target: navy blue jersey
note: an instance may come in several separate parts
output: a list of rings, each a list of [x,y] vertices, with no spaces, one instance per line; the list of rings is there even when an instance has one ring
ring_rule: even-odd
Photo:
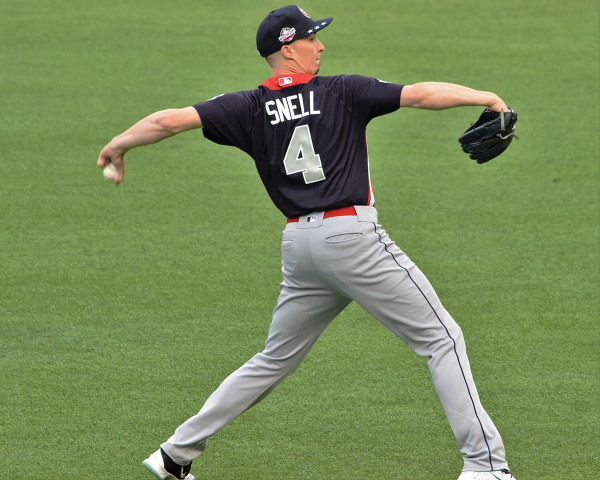
[[[290,218],[316,211],[324,211],[354,205],[374,205],[374,197],[370,181],[366,134],[366,128],[371,119],[399,109],[402,86],[356,75],[317,77],[305,73],[271,78],[254,90],[225,94],[194,106],[200,115],[205,137],[215,143],[237,147],[250,155],[254,160],[259,174],[273,202],[286,217]]]

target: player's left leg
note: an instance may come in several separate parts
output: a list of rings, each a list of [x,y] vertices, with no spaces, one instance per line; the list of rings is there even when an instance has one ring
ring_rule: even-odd
[[[503,443],[497,429],[481,404],[471,373],[462,331],[442,305],[432,287],[424,275],[392,241],[376,222],[358,222],[349,217],[342,217],[325,225],[323,241],[315,254],[318,263],[320,258],[329,260],[318,272],[337,289],[354,300],[397,335],[417,353],[428,358],[428,363],[436,390],[464,457],[465,470],[489,471],[507,468]]]

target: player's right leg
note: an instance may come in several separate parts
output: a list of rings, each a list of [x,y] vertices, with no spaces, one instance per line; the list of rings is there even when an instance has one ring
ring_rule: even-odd
[[[325,328],[350,303],[349,299],[332,290],[315,272],[309,249],[310,231],[295,232],[292,226],[284,236],[282,247],[283,279],[280,289],[280,294],[264,349],[226,379],[208,399],[200,411],[181,425],[170,439],[160,447],[177,463],[188,463],[204,451],[208,438],[242,413],[263,399],[280,383],[299,366]]]

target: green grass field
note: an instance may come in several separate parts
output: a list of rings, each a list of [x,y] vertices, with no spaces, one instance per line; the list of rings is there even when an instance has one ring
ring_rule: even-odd
[[[116,189],[106,182],[94,164],[103,145],[137,120],[159,109],[184,107],[226,92],[254,88],[270,74],[255,48],[256,26],[277,3],[203,0],[148,1],[0,0],[0,479],[149,479],[140,462],[197,410],[222,380],[263,347],[280,283],[280,234],[285,221],[266,195],[251,160],[243,152],[209,143],[198,130],[128,154],[126,183]],[[484,166],[475,165],[460,149],[456,139],[479,113],[478,107],[432,112],[404,110],[372,122],[368,132],[373,183],[382,225],[428,276],[445,305],[464,330],[471,363],[482,401],[503,435],[511,468],[520,480],[599,479],[599,127],[599,6],[597,1],[372,1],[309,0],[300,5],[315,18],[334,16],[334,23],[319,36],[326,47],[320,74],[358,73],[400,83],[443,80],[497,93],[519,113],[518,140],[504,155]],[[192,468],[198,479],[455,480],[463,463],[431,382],[425,362],[361,309],[351,305],[324,334],[302,366],[267,399],[218,433]]]

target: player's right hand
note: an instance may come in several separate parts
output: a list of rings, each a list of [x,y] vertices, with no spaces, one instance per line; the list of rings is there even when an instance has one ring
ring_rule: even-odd
[[[124,153],[115,147],[111,141],[101,151],[96,165],[100,168],[104,168],[111,163],[114,165],[117,170],[117,175],[114,181],[115,185],[117,186],[123,182],[124,178],[125,163],[124,162]]]

